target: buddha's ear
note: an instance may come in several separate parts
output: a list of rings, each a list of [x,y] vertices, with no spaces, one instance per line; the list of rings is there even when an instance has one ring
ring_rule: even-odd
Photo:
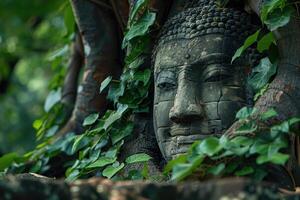
[[[262,0],[246,0],[245,3],[245,10],[248,12],[252,12],[256,13],[259,17],[260,13],[260,9],[262,2]]]

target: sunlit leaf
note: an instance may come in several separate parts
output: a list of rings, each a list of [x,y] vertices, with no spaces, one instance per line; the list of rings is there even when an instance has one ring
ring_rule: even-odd
[[[271,118],[276,117],[278,114],[275,109],[271,108],[273,109],[270,109],[267,111],[263,113],[262,112],[261,119],[263,120],[267,120]]]
[[[236,172],[235,173],[236,176],[243,176],[248,175],[254,173],[254,169],[252,167],[248,166],[245,167],[240,170]]]
[[[92,114],[88,116],[84,119],[83,126],[86,126],[91,125],[95,123],[99,117],[99,113],[96,113]]]
[[[270,62],[269,58],[265,58],[261,60],[258,66],[254,68],[252,72],[254,74],[249,78],[248,82],[255,91],[258,91],[266,85],[269,81],[272,76],[276,74],[277,69],[277,65]]]
[[[70,4],[69,4],[65,7],[64,14],[64,22],[66,29],[66,34],[64,35],[68,36],[74,32],[75,25],[75,21],[72,9]]]
[[[236,119],[245,119],[251,116],[257,112],[257,109],[256,108],[248,107],[244,107],[240,109],[236,114]]]
[[[225,168],[225,164],[223,163],[221,163],[216,166],[214,166],[208,170],[208,173],[210,173],[216,176],[217,175],[219,175]]]
[[[60,102],[61,98],[61,89],[59,89],[55,91],[56,90],[54,90],[49,93],[45,102],[44,108],[46,112],[49,112],[53,106],[59,102]]]
[[[292,15],[293,11],[294,10],[289,7],[285,7],[283,10],[279,9],[278,9],[269,15],[267,19],[264,22],[267,26],[270,31],[273,31],[288,24]]]
[[[198,145],[197,150],[200,153],[198,154],[202,153],[205,154],[209,156],[212,156],[219,152],[222,148],[222,147],[219,142],[218,138],[213,137],[210,137],[206,138]]]
[[[133,23],[135,18],[137,18],[138,12],[139,14],[142,10],[143,12],[143,9],[141,9],[149,4],[149,0],[137,0],[134,4],[134,5],[130,13],[130,14],[129,18],[128,23],[130,27]]]
[[[115,158],[101,157],[97,160],[97,161],[87,166],[86,168],[98,168],[103,167],[110,164],[114,163],[116,160],[116,156]]]
[[[275,43],[275,38],[273,33],[271,32],[269,32],[269,33],[263,36],[258,42],[257,46],[257,50],[261,53],[264,51],[269,49],[271,45],[271,44]]]
[[[105,88],[109,85],[112,79],[112,76],[108,76],[101,84],[100,89],[100,93],[102,93]]]
[[[124,38],[122,46],[123,50],[125,48],[127,43],[134,38],[140,36],[145,35],[147,31],[149,31],[150,26],[152,26],[155,20],[156,16],[156,14],[151,12],[146,12],[139,20],[139,22],[133,25],[130,29],[126,34],[124,37]]]
[[[1,157],[0,158],[0,171],[2,171],[11,165],[15,160],[15,159],[19,157],[17,153],[13,152],[13,153],[6,154]]]
[[[103,176],[109,178],[111,178],[117,173],[124,168],[125,164],[123,163],[119,164],[117,161],[117,164],[109,165],[111,166],[106,167],[102,173]]]
[[[135,154],[128,157],[125,162],[129,164],[142,162],[146,162],[150,160],[151,158],[152,160],[152,157],[144,153],[138,153],[140,154]]]
[[[231,62],[232,62],[241,56],[242,54],[245,50],[256,42],[260,32],[260,30],[257,31],[253,34],[248,37],[245,41],[243,45],[244,46],[242,46],[237,50],[232,58]]]

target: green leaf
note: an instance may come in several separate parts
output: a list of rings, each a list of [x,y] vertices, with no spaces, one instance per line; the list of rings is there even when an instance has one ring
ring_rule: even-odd
[[[86,167],[87,169],[94,168],[98,168],[103,167],[107,165],[111,164],[115,162],[117,158],[116,157],[112,158],[104,157],[100,157],[97,161],[91,164]]]
[[[143,180],[143,176],[141,172],[142,171],[136,170],[132,170],[130,171],[129,171],[127,179],[132,180]]]
[[[1,157],[0,158],[0,171],[2,171],[6,169],[8,167],[19,157],[18,154],[13,152],[14,153],[9,153],[4,155]]]
[[[242,134],[246,135],[244,134],[254,133],[258,128],[257,124],[255,123],[256,122],[251,120],[247,122],[244,122],[241,126],[237,128],[238,129],[234,131],[236,135],[237,134]]]
[[[276,74],[277,69],[277,65],[270,62],[269,58],[263,58],[258,66],[253,69],[253,75],[250,77],[248,82],[255,91],[258,91],[266,85],[269,81],[272,76]]]
[[[72,170],[74,171],[70,172],[66,179],[67,182],[71,182],[74,181],[79,178],[80,174],[80,171],[78,170]]]
[[[219,152],[222,148],[222,147],[219,142],[219,139],[215,137],[210,137],[206,138],[202,141],[200,143],[197,147],[197,150],[200,155],[202,153],[207,155],[209,156],[212,156]]]
[[[95,114],[91,114],[84,119],[83,126],[86,126],[91,125],[95,123],[99,117],[99,114],[97,113],[93,113]]]
[[[111,138],[112,142],[113,145],[124,139],[126,137],[130,135],[131,135],[132,132],[134,127],[134,124],[130,122],[127,122],[127,125],[123,128],[120,129],[122,130],[116,129],[118,130],[112,130],[111,134]]]
[[[231,141],[230,139],[230,142],[240,147],[243,147],[248,146],[248,147],[253,144],[253,139],[249,137],[243,136],[238,136],[234,137]]]
[[[269,158],[272,163],[279,165],[284,165],[288,160],[290,156],[287,154],[280,153],[276,153],[274,154]]]
[[[268,90],[269,86],[269,83],[268,83],[260,89],[255,95],[253,100],[254,100],[255,103],[263,94],[264,96],[264,93]]]
[[[263,22],[267,19],[268,15],[272,13],[272,12],[278,8],[284,8],[284,7],[286,4],[286,0],[265,0],[267,1],[263,1],[263,3],[261,7],[260,13],[261,19]]]
[[[47,112],[49,112],[54,105],[58,103],[61,99],[61,88],[57,89],[59,90],[52,90],[48,95],[45,102],[44,109]]]
[[[65,9],[64,12],[64,22],[66,29],[66,34],[64,35],[68,36],[74,32],[75,25],[75,21],[72,9],[70,4],[68,4]]]
[[[296,124],[300,122],[300,118],[292,118],[288,120],[289,126],[295,125]]]
[[[112,76],[108,76],[104,81],[102,81],[100,88],[100,93],[102,93],[105,88],[109,85],[112,80]]]
[[[32,173],[38,173],[40,170],[42,166],[42,161],[41,160],[37,161],[34,165],[34,167],[33,165],[29,171]]]
[[[252,167],[248,166],[247,166],[242,169],[236,172],[235,173],[236,176],[244,176],[254,173],[254,169]]]
[[[275,40],[274,34],[271,32],[269,32],[269,33],[262,37],[258,42],[257,46],[257,50],[261,53],[264,51],[269,49],[271,45],[271,44],[275,43],[274,44],[276,43]]]
[[[187,162],[187,155],[180,155],[174,159],[170,160],[164,168],[163,173],[166,174],[168,173],[173,169],[175,165],[182,164]]]
[[[121,118],[124,113],[128,110],[128,105],[124,105],[120,104],[117,111],[113,111],[110,115],[105,121],[105,122],[103,126],[104,129],[106,130],[115,122]]]
[[[108,93],[107,98],[108,99],[115,103],[117,103],[119,100],[119,96],[120,98],[123,94],[124,96],[125,88],[125,84],[122,82],[111,81],[111,82]]]
[[[47,59],[50,61],[54,61],[56,59],[60,57],[62,57],[66,55],[68,53],[69,49],[68,45],[67,45],[63,46],[64,47],[58,49],[53,52],[51,52]]]
[[[75,152],[73,153],[78,152],[76,151],[80,148],[78,148],[82,142],[82,140],[87,136],[85,134],[81,134],[83,135],[76,136],[76,138],[72,147],[72,152]]]
[[[109,178],[109,179],[111,178],[117,173],[124,168],[125,164],[123,163],[119,164],[118,162],[114,163],[113,165],[106,167],[102,173],[103,176]]]
[[[149,167],[147,163],[145,163],[143,169],[141,173],[142,175],[145,179],[149,179]]]
[[[245,50],[249,47],[256,42],[260,32],[260,29],[253,34],[248,37],[245,41],[243,45],[244,46],[242,46],[237,50],[232,58],[231,63],[233,63],[233,61],[240,57]]]
[[[35,130],[39,130],[42,126],[43,124],[43,120],[37,119],[39,120],[35,120],[33,124],[33,126]]]
[[[225,164],[223,163],[222,163],[218,164],[218,165],[213,167],[209,169],[208,168],[208,173],[210,173],[216,176],[221,174],[221,173],[225,168]]]
[[[261,117],[262,120],[267,120],[271,118],[276,117],[278,114],[275,109],[271,108],[273,109],[270,109],[262,114]]]
[[[146,12],[139,20],[136,24],[134,24],[126,34],[123,41],[122,46],[123,49],[128,45],[126,44],[134,38],[145,35],[149,30],[150,26],[152,26],[154,23],[156,16],[156,14],[151,12]]]
[[[282,10],[283,9],[276,9],[275,11],[268,15],[267,19],[264,22],[267,26],[270,31],[273,31],[288,24],[292,15],[293,11],[294,10],[290,7],[286,7]]]
[[[266,144],[256,141],[251,147],[249,151],[250,154],[254,154],[257,153],[263,155],[267,154],[268,148],[268,146],[270,145]]]
[[[135,2],[133,8],[131,10],[128,22],[129,27],[133,24],[134,20],[137,16],[140,11],[141,11],[143,7],[147,6],[149,4],[149,0],[139,0]]]
[[[145,69],[143,72],[139,71],[137,71],[134,75],[134,80],[137,80],[143,82],[144,86],[145,86],[149,83],[151,76],[151,70],[149,69]]]
[[[179,181],[185,178],[193,173],[195,169],[197,169],[202,162],[203,162],[204,158],[203,156],[198,156],[197,158],[193,159],[193,163],[176,164],[173,168],[171,180],[175,180]]]
[[[151,158],[152,160],[152,157],[144,153],[137,153],[139,154],[135,154],[128,157],[125,162],[128,164],[143,162],[146,162],[150,160]]]
[[[240,109],[236,114],[236,119],[246,119],[253,115],[257,112],[257,109],[256,108],[248,107],[244,107]]]
[[[280,153],[278,153],[280,152],[276,153],[271,156],[266,155],[262,155],[258,157],[257,156],[256,163],[259,164],[263,164],[269,162],[279,165],[283,165],[288,161],[289,157],[289,155]]]
[[[145,57],[144,56],[140,56],[138,57],[131,62],[128,66],[129,69],[136,69],[141,66],[144,62],[145,61]]]

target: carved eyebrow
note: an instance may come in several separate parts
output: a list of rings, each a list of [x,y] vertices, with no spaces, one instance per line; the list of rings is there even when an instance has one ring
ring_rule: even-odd
[[[160,66],[157,70],[154,70],[155,73],[159,73],[162,71],[168,70],[178,72],[178,69],[183,67],[184,66],[201,66],[205,67],[205,65],[225,63],[231,64],[231,59],[232,57],[224,53],[214,53],[204,56],[202,56],[199,58],[194,62],[189,64],[185,64],[172,66],[164,65]]]
[[[231,56],[228,55],[223,53],[214,53],[205,56],[201,56],[198,60],[193,63],[189,64],[192,65],[207,65],[221,63],[223,62],[231,64]]]

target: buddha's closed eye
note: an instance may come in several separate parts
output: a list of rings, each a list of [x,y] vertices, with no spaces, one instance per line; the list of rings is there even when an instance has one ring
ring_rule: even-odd
[[[210,77],[205,78],[204,82],[217,82],[225,80],[231,77],[229,76],[231,75],[219,73],[215,73],[215,74],[208,76]]]
[[[170,90],[174,89],[176,86],[176,76],[174,72],[168,71],[164,71],[159,74],[157,78],[156,85],[159,89],[167,91]]]
[[[211,68],[205,71],[203,77],[204,82],[216,82],[223,81],[228,79],[233,76],[228,72],[229,71],[225,68],[223,67],[219,67],[213,66],[215,67],[209,67]]]
[[[160,77],[162,78],[159,78],[157,85],[158,88],[165,90],[170,90],[175,88],[176,86],[175,80],[174,82],[172,79],[164,77]]]

